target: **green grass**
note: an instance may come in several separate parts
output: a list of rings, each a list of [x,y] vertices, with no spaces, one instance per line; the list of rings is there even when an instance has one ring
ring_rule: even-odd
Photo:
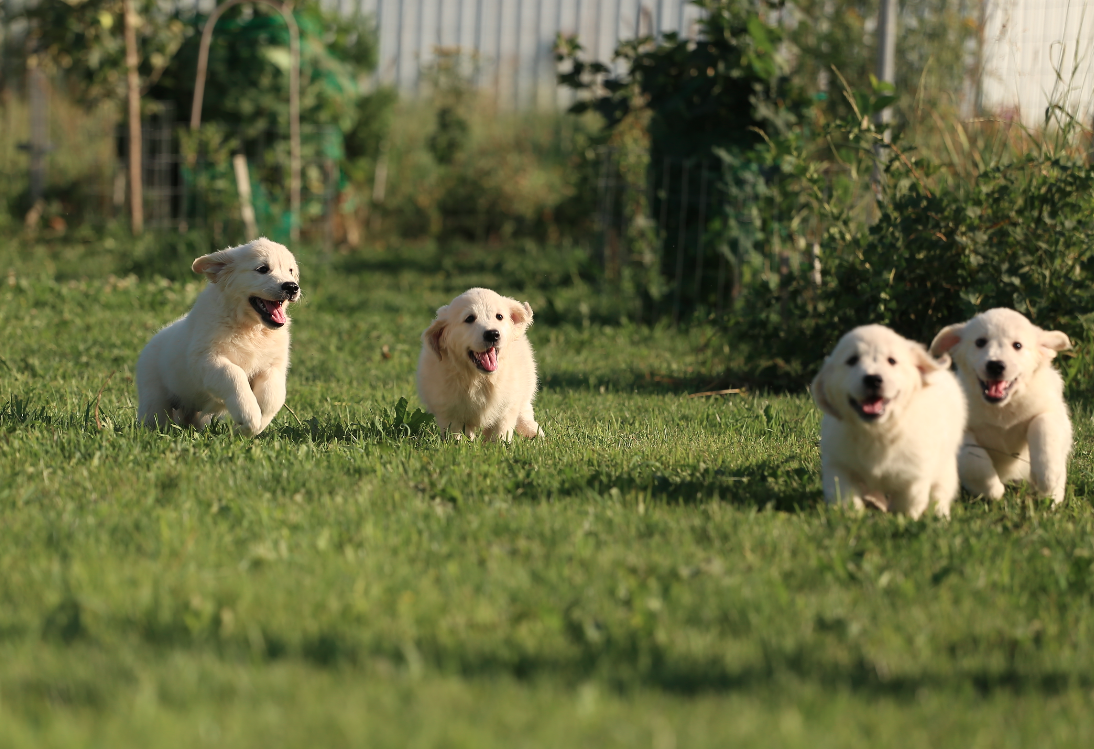
[[[1079,407],[1069,503],[1056,513],[1017,490],[995,506],[962,502],[950,522],[841,513],[820,503],[818,415],[804,394],[687,398],[685,394],[717,380],[726,352],[712,329],[641,328],[619,317],[611,295],[582,282],[574,254],[531,247],[479,256],[422,249],[345,256],[299,251],[307,300],[294,311],[294,354],[287,410],[255,441],[233,436],[222,426],[207,433],[152,434],[134,426],[133,363],[152,332],[187,309],[200,286],[181,267],[174,280],[106,278],[135,262],[102,244],[26,245],[5,241],[0,256],[11,270],[0,286],[0,746],[729,746],[1089,746],[1094,738],[1094,471],[1090,411]],[[506,445],[442,443],[431,425],[410,435],[393,412],[401,396],[418,406],[412,379],[420,335],[437,306],[476,283],[529,300],[537,312],[532,337],[545,381],[536,410],[549,438]]]

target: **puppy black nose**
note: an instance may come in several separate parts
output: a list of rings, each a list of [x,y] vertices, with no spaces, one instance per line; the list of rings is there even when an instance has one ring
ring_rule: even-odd
[[[294,282],[286,282],[281,285],[282,290],[292,294],[298,293],[299,289],[299,285]]]
[[[877,390],[881,388],[882,384],[882,377],[879,375],[865,375],[863,378],[863,382],[866,388],[870,390]]]
[[[484,332],[483,337],[486,342],[493,343],[497,343],[500,338],[500,331],[492,329]]]
[[[985,368],[988,375],[997,379],[1003,376],[1006,366],[1002,361],[993,360],[986,363]]]

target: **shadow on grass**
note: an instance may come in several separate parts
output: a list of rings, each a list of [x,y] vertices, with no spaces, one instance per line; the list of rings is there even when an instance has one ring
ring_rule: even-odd
[[[713,651],[697,654],[688,646],[686,634],[660,631],[655,617],[623,615],[604,622],[582,608],[581,599],[574,599],[553,617],[556,634],[550,647],[536,652],[536,643],[499,631],[495,636],[452,638],[450,633],[421,632],[414,640],[364,636],[353,628],[323,628],[304,637],[293,637],[265,627],[237,636],[224,636],[218,616],[198,616],[186,601],[163,605],[132,622],[141,641],[155,650],[211,650],[221,657],[272,662],[295,658],[322,669],[421,669],[472,678],[511,677],[523,680],[555,679],[577,685],[593,679],[621,692],[648,687],[682,695],[780,690],[796,682],[832,689],[904,699],[918,699],[924,690],[953,691],[972,690],[983,696],[1002,691],[1048,695],[1094,688],[1094,675],[1077,659],[1071,668],[1053,665],[1040,668],[1028,657],[1039,645],[1022,634],[1000,631],[986,638],[957,635],[940,647],[962,658],[942,657],[917,663],[894,674],[876,648],[853,633],[848,623],[838,616],[817,616],[811,627],[787,643],[761,629],[728,630],[725,618],[702,625],[710,636],[733,641],[749,640],[754,644],[731,661]],[[42,637],[57,647],[95,646],[95,636],[80,625],[80,604],[72,598],[46,617]],[[95,704],[95,694],[58,695],[72,704]],[[74,626],[80,630],[78,637],[68,633]],[[35,686],[49,691],[47,680]]]
[[[358,276],[404,283],[424,284],[443,297],[451,298],[471,287],[486,286],[504,295],[524,300],[533,299],[535,319],[539,326],[617,325],[622,318],[641,319],[642,304],[636,293],[623,291],[615,284],[605,282],[599,270],[590,264],[585,252],[568,248],[540,248],[530,252],[526,246],[507,246],[485,249],[479,246],[458,245],[444,248],[421,247],[385,252],[369,252],[334,258],[326,272],[334,277]],[[342,311],[355,302],[339,298],[338,309]],[[377,301],[373,296],[363,308],[374,309]],[[418,281],[410,282],[410,276],[418,276]]]
[[[758,639],[756,653],[744,663],[728,664],[720,659],[672,652],[672,646],[660,644],[653,631],[616,631],[596,621],[583,620],[569,612],[563,625],[568,643],[550,655],[520,651],[521,647],[463,647],[422,638],[416,642],[362,644],[358,638],[346,633],[323,631],[292,645],[273,634],[264,635],[266,659],[300,658],[320,668],[369,668],[379,661],[397,667],[424,668],[469,678],[511,677],[523,680],[556,679],[576,685],[595,679],[622,693],[644,687],[687,696],[715,693],[779,690],[794,682],[901,699],[919,699],[924,691],[962,691],[970,689],[983,696],[1002,691],[1051,695],[1075,689],[1094,689],[1094,676],[1080,668],[1064,670],[1023,665],[1021,653],[1030,645],[1017,636],[982,645],[980,663],[954,667],[946,660],[915,667],[911,673],[892,674],[883,659],[855,651],[843,658],[828,655],[846,649],[850,641],[823,630],[817,642],[781,648]],[[1005,662],[996,665],[998,652],[1007,654]]]
[[[450,279],[465,276],[480,276],[499,287],[498,291],[505,293],[531,286],[542,292],[572,285],[575,277],[593,282],[597,275],[584,252],[562,247],[529,246],[515,243],[486,248],[476,244],[455,243],[442,246],[421,245],[383,251],[362,252],[333,259],[331,268],[340,274],[386,275],[419,274],[430,276],[439,273]]]
[[[633,368],[617,370],[607,373],[553,372],[543,377],[540,385],[544,391],[622,393],[681,395],[738,387],[730,383],[727,377],[719,375],[702,374],[678,376],[661,374],[651,370]]]
[[[557,496],[579,496],[589,493],[617,496],[624,500],[673,505],[693,505],[719,501],[743,507],[769,509],[785,512],[799,512],[816,506],[822,499],[818,472],[794,457],[781,461],[763,460],[731,468],[715,468],[703,466],[684,466],[673,469],[627,472],[618,472],[607,469],[593,469],[582,475],[571,475],[560,482],[539,487],[526,486],[523,497],[547,500]]]
[[[419,409],[409,412],[407,399],[402,397],[390,408],[377,408],[356,421],[313,417],[302,420],[291,412],[285,413],[288,418],[268,429],[256,438],[260,440],[275,437],[297,443],[363,442],[374,443],[426,437],[435,433],[433,416]],[[119,434],[156,434],[135,420],[135,413],[128,411],[122,414],[100,408],[95,400],[89,400],[82,413],[54,413],[45,406],[37,406],[33,400],[12,394],[6,403],[0,403],[0,429],[12,430],[29,427],[42,427],[97,434],[104,429],[110,429]],[[230,436],[233,431],[230,421],[215,417],[203,431],[171,424],[166,431],[167,435],[209,438]]]
[[[394,407],[371,412],[358,421],[350,422],[339,418],[321,421],[315,415],[303,421],[293,413],[290,420],[283,423],[272,432],[279,438],[294,442],[374,442],[424,437],[435,433],[434,416],[418,409],[409,414],[407,398],[400,397]]]

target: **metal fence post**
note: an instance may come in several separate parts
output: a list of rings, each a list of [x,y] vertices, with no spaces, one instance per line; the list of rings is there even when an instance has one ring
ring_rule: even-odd
[[[513,99],[514,109],[519,109],[520,105],[520,71],[522,63],[521,50],[523,11],[523,0],[516,0],[516,31],[514,36],[515,42],[515,68],[513,76]]]
[[[698,213],[698,228],[695,284],[695,303],[698,304],[701,299],[703,272],[703,248],[705,233],[706,193],[707,187],[707,163],[705,158],[701,163],[700,191]]]
[[[501,90],[502,48],[503,38],[504,2],[499,0],[497,7],[497,26],[495,56],[495,95],[494,106],[496,111],[500,108]]]
[[[30,196],[32,205],[43,197],[46,183],[46,158],[49,148],[48,85],[44,72],[40,68],[36,67],[28,71],[27,79],[30,109],[30,124],[29,143],[25,146],[29,152],[29,162]]]
[[[677,247],[674,304],[673,314],[674,324],[679,324],[680,319],[685,247],[687,232],[686,222],[687,218],[687,208],[689,181],[688,175],[690,164],[685,160],[682,165],[681,176],[681,190],[678,239]]]

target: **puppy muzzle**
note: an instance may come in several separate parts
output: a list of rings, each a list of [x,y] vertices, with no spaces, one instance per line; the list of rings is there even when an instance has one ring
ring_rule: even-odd
[[[1017,379],[1012,380],[985,378],[977,377],[980,386],[983,398],[990,404],[995,405],[1001,404],[1009,398]]]
[[[495,372],[498,368],[498,359],[500,352],[499,347],[491,347],[485,351],[479,352],[472,349],[468,351],[469,357],[478,369],[483,372],[489,374]]]

